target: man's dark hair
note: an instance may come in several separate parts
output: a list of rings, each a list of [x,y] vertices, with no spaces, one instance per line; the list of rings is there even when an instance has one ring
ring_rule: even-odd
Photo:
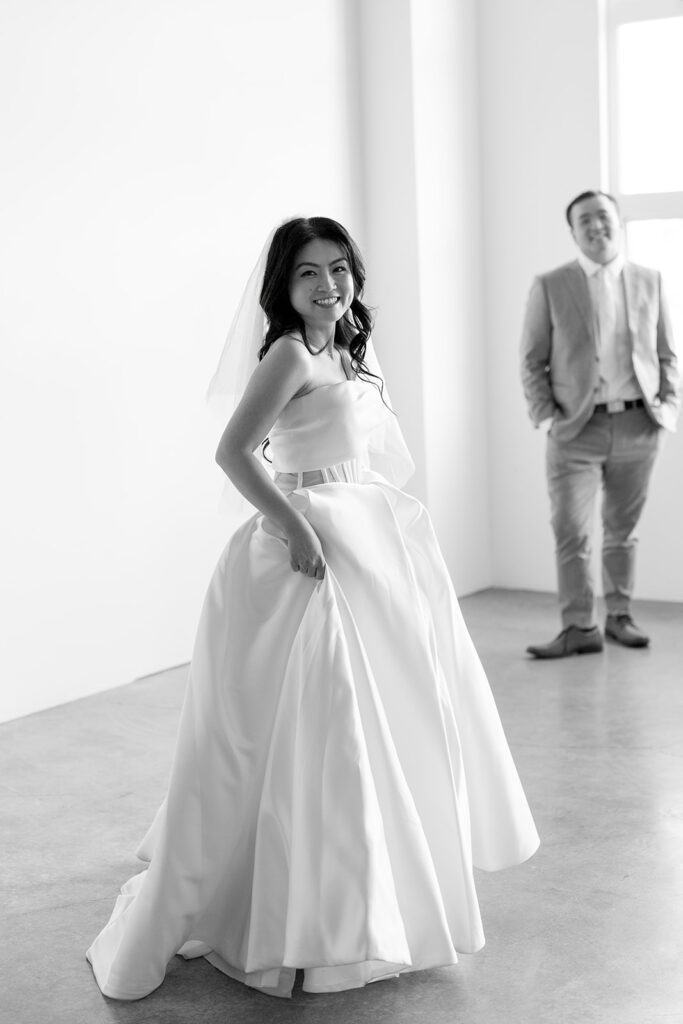
[[[566,209],[566,218],[570,227],[573,228],[571,217],[572,210],[575,205],[587,199],[602,196],[612,202],[618,214],[620,214],[619,207],[616,198],[612,195],[606,192],[599,190],[591,190],[583,192],[575,197],[569,204]]]

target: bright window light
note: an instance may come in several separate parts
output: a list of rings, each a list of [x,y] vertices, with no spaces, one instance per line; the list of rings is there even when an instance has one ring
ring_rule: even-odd
[[[683,190],[683,131],[681,125],[683,94],[683,16],[646,21],[639,21],[619,26],[617,33],[617,78],[619,145],[619,184],[621,194],[676,192]]]

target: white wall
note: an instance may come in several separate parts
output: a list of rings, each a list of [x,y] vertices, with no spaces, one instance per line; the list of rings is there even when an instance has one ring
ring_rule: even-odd
[[[423,391],[428,504],[458,593],[468,593],[489,586],[491,578],[491,526],[487,466],[488,429],[485,351],[482,344],[481,235],[480,143],[478,119],[479,105],[476,0],[412,0],[415,145],[417,178],[421,336],[423,347]]]
[[[416,473],[409,486],[424,501],[427,495],[423,401],[423,348],[420,319],[419,270],[415,136],[413,113],[412,36],[409,0],[358,0],[356,6],[361,98],[358,114],[363,136],[364,232],[363,245],[368,276],[367,299],[377,310],[374,338],[385,376],[391,384],[391,398],[416,464]]]
[[[488,370],[489,465],[492,527],[492,584],[555,591],[555,567],[544,472],[545,437],[528,420],[519,379],[519,340],[527,293],[534,275],[573,258],[576,251],[563,218],[566,203],[581,190],[607,185],[602,175],[599,112],[598,0],[566,0],[549,4],[546,0],[483,0],[479,3],[481,118],[483,165],[482,186],[485,330]],[[668,439],[659,462],[642,525],[637,577],[638,597],[683,600],[683,538],[679,526],[683,497],[683,435]]]
[[[213,460],[216,438],[206,426],[203,400],[236,300],[271,224],[294,212],[328,214],[360,230],[359,133],[351,114],[357,68],[347,40],[346,0],[253,0],[247,5],[214,0],[93,3],[89,0],[7,0],[0,15],[0,69],[2,160],[0,437],[3,492],[0,720],[90,693],[187,660],[205,587],[227,529],[216,511],[222,481]]]
[[[118,684],[188,659],[203,592],[227,530],[215,509],[222,480],[212,461],[216,438],[204,418],[203,395],[248,270],[271,223],[293,212],[326,213],[347,223],[367,253],[368,299],[378,307],[377,345],[418,470],[411,487],[429,505],[459,593],[493,584],[554,590],[555,580],[543,467],[543,438],[529,425],[519,384],[518,341],[526,295],[533,275],[574,255],[561,213],[569,196],[599,181],[597,1],[478,0],[255,0],[250,4],[122,0],[111,6],[82,0],[8,0],[0,11],[0,88],[6,98],[0,128],[5,144],[2,177],[0,436],[3,491],[0,720]],[[683,485],[680,435],[664,449],[643,526],[639,594],[682,600],[683,555],[677,521]]]
[[[427,501],[458,592],[467,593],[490,583],[486,416],[486,386],[481,326],[479,179],[475,1],[463,0],[359,0],[359,23],[362,58],[365,206],[370,299],[378,305],[376,340],[395,405],[419,469],[409,489]]]

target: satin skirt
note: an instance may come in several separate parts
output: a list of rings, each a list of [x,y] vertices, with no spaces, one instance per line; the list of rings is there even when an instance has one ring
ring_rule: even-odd
[[[203,606],[180,723],[167,797],[137,854],[150,865],[124,884],[109,921],[86,953],[103,994],[116,999],[139,999],[159,987],[173,955],[203,956],[228,975],[272,995],[290,995],[296,969],[304,969],[304,990],[318,993],[353,988],[393,974],[456,963],[458,952],[474,952],[485,944],[472,867],[495,870],[524,861],[537,849],[538,838],[482,666],[466,629],[427,512],[419,502],[360,467],[337,474],[279,480],[322,540],[328,571],[321,582],[291,571],[286,542],[262,515],[254,516],[233,535],[217,566]]]

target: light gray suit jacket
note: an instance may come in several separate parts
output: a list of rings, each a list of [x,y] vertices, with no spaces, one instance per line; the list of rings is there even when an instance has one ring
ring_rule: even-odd
[[[522,381],[530,416],[535,425],[553,416],[552,434],[558,440],[569,440],[576,436],[593,414],[599,381],[598,359],[594,319],[587,278],[577,260],[535,278],[530,292],[522,335]],[[623,270],[627,320],[632,349],[633,368],[649,414],[658,425],[669,430],[675,429],[680,403],[680,382],[670,320],[658,272],[627,261]]]

